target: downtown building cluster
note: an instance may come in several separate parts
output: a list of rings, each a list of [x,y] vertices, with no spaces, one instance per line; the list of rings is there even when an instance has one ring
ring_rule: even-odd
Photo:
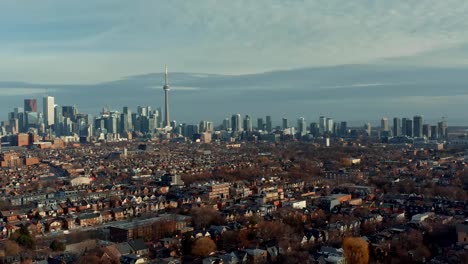
[[[317,138],[349,137],[354,138],[361,136],[376,137],[391,143],[402,143],[415,139],[443,141],[448,139],[447,121],[443,120],[436,125],[424,124],[422,116],[418,115],[411,119],[394,117],[392,130],[386,117],[382,119],[380,129],[374,131],[371,124],[367,123],[362,127],[348,127],[347,121],[337,122],[332,118],[321,115],[317,122],[308,123],[304,117],[299,117],[295,126],[286,118],[282,118],[281,125],[274,126],[271,116],[257,118],[255,127],[253,118],[248,114],[243,117],[237,113],[224,119],[217,128],[212,121],[203,120],[196,124],[178,123],[170,118],[169,92],[170,88],[166,65],[163,89],[164,93],[164,114],[160,108],[154,109],[150,106],[138,106],[136,112],[132,111],[130,107],[124,106],[121,112],[104,108],[99,115],[93,118],[87,114],[79,112],[77,106],[62,106],[55,103],[55,98],[51,96],[44,96],[42,102],[42,112],[38,110],[37,99],[24,99],[24,108],[18,107],[8,114],[8,119],[0,124],[0,134],[2,141],[9,142],[13,145],[30,145],[36,143],[40,135],[47,140],[62,138],[66,142],[87,142],[97,140],[116,141],[141,137],[149,138],[160,137],[167,139],[208,142],[212,140],[235,141],[240,139],[273,141],[294,139],[303,140],[309,140]]]
[[[416,115],[412,118],[401,118],[397,117],[393,118],[393,126],[390,131],[389,122],[387,118],[382,118],[381,123],[381,137],[389,137],[391,136],[396,137],[404,136],[412,138],[424,138],[434,140],[442,140],[447,139],[448,133],[447,134],[448,125],[446,120],[442,120],[435,125],[424,123],[424,118],[420,115]]]
[[[63,138],[67,142],[102,140],[114,141],[142,137],[150,138],[163,136],[168,139],[187,139],[195,141],[210,141],[214,139],[228,141],[233,141],[241,139],[255,138],[261,140],[276,141],[282,139],[302,139],[369,136],[380,138],[384,140],[402,141],[409,139],[420,139],[442,141],[448,138],[447,127],[447,121],[443,120],[434,125],[424,123],[423,116],[417,115],[412,118],[393,118],[393,125],[390,126],[388,118],[382,118],[380,126],[373,130],[371,123],[367,123],[360,127],[349,127],[347,121],[337,122],[332,118],[324,116],[320,116],[317,121],[308,123],[304,117],[297,118],[296,122],[292,122],[287,118],[282,118],[278,125],[273,122],[272,116],[260,117],[255,120],[251,115],[247,114],[243,117],[238,113],[226,118],[217,126],[212,121],[202,120],[197,124],[179,123],[175,120],[166,121],[161,108],[154,108],[150,106],[138,106],[134,112],[129,106],[124,106],[121,112],[103,108],[100,114],[93,118],[88,114],[79,112],[77,106],[61,106],[55,103],[55,98],[51,96],[44,96],[42,102],[42,112],[38,109],[37,99],[24,99],[24,108],[18,107],[8,114],[8,119],[2,122],[0,128],[0,135],[6,138],[2,141],[17,142],[15,135],[25,133],[51,138]],[[8,136],[13,137],[9,141]]]

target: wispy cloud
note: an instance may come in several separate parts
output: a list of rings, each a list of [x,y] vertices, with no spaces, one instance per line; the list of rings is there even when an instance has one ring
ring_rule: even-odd
[[[43,90],[35,88],[27,88],[15,87],[13,88],[3,87],[1,88],[0,89],[0,96],[14,96],[29,95],[33,95],[44,94],[45,90]]]
[[[374,62],[394,58],[418,58],[415,62],[436,64],[436,61],[425,60],[425,55],[445,49],[444,63],[448,65],[461,61],[460,50],[456,54],[451,51],[468,43],[468,21],[464,18],[468,10],[468,0],[430,0],[422,1],[408,0],[374,1],[360,0],[352,1],[330,0],[324,1],[314,0],[306,1],[258,0],[216,1],[212,0],[184,1],[145,0],[139,1],[111,0],[95,1],[87,0],[75,1],[45,0],[40,2],[20,1],[9,1],[0,4],[0,79],[16,77],[25,80],[57,82],[89,82],[154,71],[166,62],[178,71],[238,74],[301,67]]]

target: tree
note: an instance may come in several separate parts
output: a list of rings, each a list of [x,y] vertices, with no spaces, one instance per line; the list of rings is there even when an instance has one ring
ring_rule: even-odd
[[[348,237],[343,240],[343,247],[344,253],[347,263],[360,264],[365,264],[369,263],[369,251],[367,242],[362,239],[363,238],[353,237]]]
[[[215,209],[211,207],[200,207],[198,208],[194,208],[190,211],[190,215],[192,216],[194,226],[197,228],[205,228],[213,224],[221,224],[223,223],[223,219],[219,212]]]
[[[12,239],[15,241],[20,245],[31,249],[32,248],[33,248],[35,244],[35,240],[34,239],[30,233],[26,226],[22,226],[19,230],[18,229],[12,237]]]
[[[239,240],[238,232],[229,230],[223,233],[219,242],[219,246],[223,249],[229,251],[230,251],[234,250],[238,248]]]
[[[53,240],[50,245],[50,248],[54,251],[65,251],[66,247],[66,245],[64,243],[57,240]]]
[[[192,254],[198,256],[207,256],[216,251],[216,245],[214,241],[210,238],[208,237],[202,237],[195,240],[195,241],[192,247]]]
[[[18,255],[18,254],[20,251],[21,250],[19,245],[14,241],[8,240],[7,240],[3,243],[3,247],[6,256],[13,256]]]

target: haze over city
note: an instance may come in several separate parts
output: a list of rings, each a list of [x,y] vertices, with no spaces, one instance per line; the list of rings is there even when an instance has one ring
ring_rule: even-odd
[[[1,3],[0,14],[0,56],[0,111],[5,113],[22,102],[25,95],[41,98],[46,90],[64,104],[76,104],[80,110],[95,114],[105,105],[118,109],[125,105],[151,105],[155,107],[163,105],[163,95],[161,91],[163,65],[168,63],[171,74],[173,118],[185,122],[193,122],[205,118],[217,121],[232,113],[240,112],[258,116],[269,114],[278,118],[303,116],[316,120],[321,113],[358,124],[377,120],[382,116],[397,116],[423,114],[427,120],[437,120],[444,116],[454,125],[468,124],[468,119],[462,110],[468,97],[466,71],[468,34],[465,29],[468,25],[464,15],[468,10],[467,1],[388,1],[379,3],[366,1],[179,1],[100,1],[91,5],[89,1],[66,2],[60,1],[22,2]]]
[[[0,1],[0,264],[371,264],[447,264],[468,263],[468,79],[468,0],[400,0],[382,1],[360,0],[52,0],[30,1]]]

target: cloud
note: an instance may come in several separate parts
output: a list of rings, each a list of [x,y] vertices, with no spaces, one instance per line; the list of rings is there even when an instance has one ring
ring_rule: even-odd
[[[0,96],[12,96],[29,95],[33,95],[44,94],[45,90],[34,88],[29,88],[15,87],[13,88],[4,87],[0,88]]]
[[[461,60],[450,51],[468,42],[468,20],[464,19],[468,9],[468,2],[463,0],[434,0],[418,1],[412,0],[368,1],[314,0],[308,1],[258,0],[216,1],[212,0],[184,1],[147,0],[137,1],[113,0],[93,1],[89,0],[75,1],[44,0],[39,2],[13,1],[0,4],[0,79],[16,77],[23,80],[47,82],[78,82],[85,83],[110,80],[130,75],[158,71],[164,63],[168,63],[174,71],[238,74],[304,67],[375,62],[395,58],[403,58],[411,63],[413,57],[420,57],[415,62],[436,65],[437,61],[425,59],[433,52],[446,49],[448,55],[443,62],[448,65]]]

